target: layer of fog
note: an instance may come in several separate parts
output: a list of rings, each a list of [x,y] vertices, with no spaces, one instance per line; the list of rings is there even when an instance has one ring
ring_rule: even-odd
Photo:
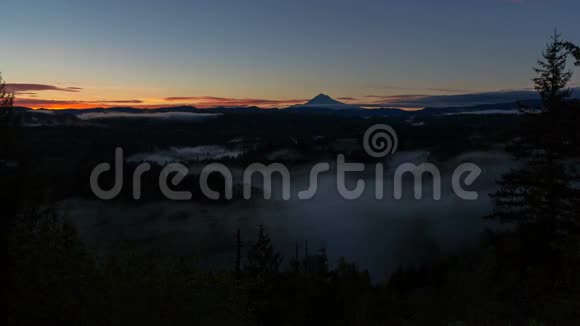
[[[478,111],[469,111],[459,112],[447,113],[441,114],[445,116],[456,115],[488,115],[503,114],[514,115],[514,114],[518,115],[523,113],[517,110],[480,110]]]
[[[240,228],[245,244],[255,239],[258,225],[263,224],[272,237],[276,248],[283,253],[286,262],[294,256],[295,247],[298,243],[302,255],[307,240],[311,254],[319,248],[326,248],[330,262],[335,262],[341,256],[369,270],[376,280],[396,269],[400,264],[418,264],[440,255],[460,253],[478,245],[482,229],[492,226],[481,217],[491,212],[492,204],[488,195],[496,190],[495,181],[513,165],[510,156],[500,151],[471,152],[435,163],[428,152],[400,152],[385,161],[384,199],[376,200],[374,193],[374,164],[368,164],[364,174],[349,173],[349,188],[359,177],[366,180],[366,191],[360,199],[350,201],[342,198],[336,189],[335,171],[320,175],[318,192],[312,200],[298,200],[296,194],[308,187],[309,165],[292,170],[292,200],[284,202],[276,191],[273,200],[254,198],[249,201],[240,200],[226,205],[202,204],[191,202],[128,203],[110,202],[73,198],[60,203],[60,212],[79,227],[81,237],[92,247],[101,252],[113,251],[121,242],[130,242],[144,249],[167,255],[196,256],[204,266],[229,269],[233,267],[236,229]],[[404,197],[400,200],[393,199],[393,172],[395,167],[404,162],[432,162],[437,164],[442,174],[442,200],[432,200],[430,178],[426,178],[424,197],[421,201],[413,198],[412,177],[404,178]],[[464,201],[453,193],[451,186],[451,174],[456,166],[464,161],[478,164],[484,170],[475,184],[466,188],[479,191],[479,198],[474,201]]]
[[[76,116],[82,120],[102,119],[113,118],[124,118],[141,119],[145,118],[150,119],[152,118],[157,119],[163,119],[167,120],[172,119],[180,119],[189,121],[194,120],[205,121],[205,120],[218,117],[222,115],[221,113],[203,113],[181,112],[170,112],[148,113],[136,113],[114,112],[90,112],[88,113],[82,113]]]
[[[209,160],[216,160],[228,157],[233,158],[237,157],[244,153],[244,150],[238,149],[227,148],[223,146],[211,145],[205,145],[207,146],[184,147],[173,147],[166,150],[142,153],[135,154],[127,158],[127,162],[149,162],[163,165],[174,162]]]

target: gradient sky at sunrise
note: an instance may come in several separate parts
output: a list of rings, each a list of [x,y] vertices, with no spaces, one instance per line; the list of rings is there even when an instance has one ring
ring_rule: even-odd
[[[112,106],[152,107],[190,104],[202,107],[221,105],[256,105],[264,107],[280,107],[302,102],[321,92],[350,103],[388,104],[409,96],[445,95],[527,89],[531,87],[532,67],[555,26],[569,40],[580,43],[580,0],[474,0],[276,1],[122,1],[2,0],[0,68],[4,78],[17,93],[17,105],[48,108]],[[580,86],[577,73],[572,86]]]

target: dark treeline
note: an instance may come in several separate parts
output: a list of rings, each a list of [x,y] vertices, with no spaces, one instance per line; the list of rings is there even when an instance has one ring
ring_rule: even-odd
[[[3,317],[5,325],[67,324],[104,325],[142,324],[253,325],[579,325],[580,321],[580,182],[577,171],[580,141],[580,103],[570,99],[566,86],[572,75],[565,68],[570,55],[578,57],[578,48],[556,34],[548,45],[536,69],[538,76],[534,81],[543,101],[540,107],[521,106],[525,114],[520,120],[519,137],[511,144],[511,151],[522,164],[499,180],[499,190],[493,196],[496,210],[487,218],[508,223],[509,228],[483,233],[479,250],[460,256],[443,258],[418,266],[403,266],[383,283],[372,283],[367,272],[343,259],[333,264],[327,261],[326,251],[300,244],[293,257],[281,257],[265,229],[257,226],[257,235],[240,234],[231,242],[238,254],[230,270],[215,272],[199,269],[194,262],[185,259],[156,257],[129,246],[105,257],[99,256],[87,249],[79,239],[74,228],[47,209],[23,205],[21,197],[26,192],[19,176],[1,168],[3,187],[14,190],[4,196],[3,214],[5,261],[3,268]]]
[[[232,271],[209,272],[184,259],[158,257],[152,254],[143,254],[129,245],[106,257],[98,257],[84,247],[71,226],[61,222],[49,212],[36,214],[22,215],[8,239],[9,263],[4,270],[9,275],[4,289],[7,324],[36,324],[50,321],[62,324],[160,324],[169,320],[173,323],[256,325],[353,325],[448,324],[453,322],[477,325],[491,325],[507,323],[527,325],[539,320],[546,324],[572,324],[580,320],[578,275],[580,271],[577,252],[572,260],[567,261],[566,283],[554,282],[562,278],[550,276],[555,263],[539,251],[535,257],[522,256],[522,251],[532,249],[520,245],[518,235],[486,234],[479,251],[465,256],[444,258],[421,266],[403,266],[384,283],[371,283],[368,273],[341,259],[331,267],[323,250],[307,249],[307,244],[301,245],[294,257],[286,257],[288,264],[282,264],[282,259],[273,246],[265,230],[259,228],[257,237],[242,242],[239,262],[232,262]],[[536,278],[521,278],[522,265],[537,263],[530,271]]]

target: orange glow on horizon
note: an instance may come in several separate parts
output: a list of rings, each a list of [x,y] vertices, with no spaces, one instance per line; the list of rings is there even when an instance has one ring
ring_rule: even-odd
[[[279,108],[284,108],[289,106],[306,102],[306,100],[273,100],[255,99],[215,98],[207,97],[193,98],[188,101],[181,101],[162,99],[136,100],[128,101],[97,101],[63,100],[48,100],[33,98],[20,98],[16,97],[15,102],[16,106],[28,107],[34,109],[48,109],[52,110],[75,109],[103,108],[122,107],[131,107],[145,109],[151,109],[182,106],[192,106],[201,109],[220,107],[247,107],[256,106],[264,109]]]

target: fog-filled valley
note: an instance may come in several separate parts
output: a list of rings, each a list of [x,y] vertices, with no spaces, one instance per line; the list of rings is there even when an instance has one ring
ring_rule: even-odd
[[[473,314],[448,312],[446,318],[481,318],[493,321],[505,314],[524,315],[512,290],[505,290],[511,281],[496,282],[498,269],[513,270],[530,246],[520,235],[521,227],[511,216],[522,208],[510,200],[522,190],[509,188],[512,182],[531,182],[527,189],[535,189],[539,181],[557,189],[561,201],[574,204],[574,185],[560,179],[568,170],[553,167],[554,163],[574,166],[575,160],[533,163],[521,159],[522,133],[536,123],[512,104],[418,111],[346,109],[310,109],[264,110],[251,108],[217,109],[170,108],[152,112],[138,109],[94,110],[87,112],[15,110],[11,119],[18,127],[12,128],[4,147],[8,160],[2,160],[2,172],[11,189],[11,207],[19,211],[11,226],[11,243],[17,264],[15,286],[31,279],[42,281],[30,265],[77,280],[54,285],[74,292],[80,286],[86,288],[90,319],[107,310],[106,317],[118,314],[95,300],[112,296],[124,310],[151,304],[165,312],[184,305],[163,300],[165,294],[178,301],[207,302],[208,319],[280,321],[280,311],[297,310],[316,317],[301,316],[297,320],[354,319],[361,303],[374,311],[364,320],[429,321],[456,305],[465,306],[476,292],[474,304],[489,305],[488,295],[506,303],[505,310],[484,306]],[[45,300],[45,295],[20,290],[25,300]],[[141,301],[126,301],[122,296],[134,297],[135,292],[146,291]],[[221,315],[218,302],[226,302],[232,314]],[[354,302],[338,315],[334,310],[344,302]],[[200,286],[216,297],[198,297]],[[530,202],[545,196],[529,190]],[[419,309],[425,314],[409,316],[410,309]],[[551,147],[573,146],[574,140]],[[177,290],[160,295],[169,285]],[[517,205],[503,212],[504,205]],[[179,319],[189,320],[187,313]]]
[[[370,325],[517,326],[580,325],[580,98],[579,0],[409,1],[134,1],[2,0],[0,67],[0,238],[1,258],[0,325],[115,325],[366,326]]]
[[[376,199],[374,194],[375,182],[373,177],[374,165],[370,163],[366,173],[349,173],[347,182],[351,187],[355,179],[366,179],[366,189],[362,197],[356,200],[343,199],[336,189],[336,172],[330,172],[321,175],[318,183],[319,189],[314,198],[304,201],[295,197],[288,201],[280,197],[280,179],[274,180],[273,199],[265,200],[259,193],[249,201],[237,201],[225,204],[163,201],[140,204],[136,202],[110,202],[86,198],[68,198],[57,203],[59,214],[78,227],[82,238],[94,249],[108,251],[123,244],[132,243],[155,253],[181,255],[197,259],[201,265],[221,269],[231,268],[235,259],[235,236],[238,228],[248,243],[254,239],[258,225],[264,225],[272,237],[274,244],[283,254],[287,261],[294,256],[296,244],[304,253],[306,242],[313,252],[325,248],[331,263],[343,257],[370,271],[373,278],[382,279],[402,265],[422,264],[441,255],[460,254],[478,245],[482,230],[496,225],[485,222],[482,217],[491,213],[492,203],[488,195],[496,190],[496,180],[514,164],[507,153],[499,151],[469,152],[440,161],[433,161],[427,151],[400,152],[387,160],[384,175],[385,199]],[[404,178],[404,197],[399,200],[393,198],[393,177],[395,168],[404,162],[422,163],[431,162],[441,168],[442,196],[440,200],[432,199],[432,179],[424,179],[424,199],[418,200],[413,197],[413,177]],[[482,177],[469,189],[478,192],[479,198],[473,201],[464,201],[453,193],[451,186],[451,173],[456,166],[466,162],[478,164],[482,169]],[[291,169],[292,193],[308,188],[309,164],[303,164]],[[255,185],[261,187],[261,180],[256,180]],[[241,183],[241,176],[233,177]]]

